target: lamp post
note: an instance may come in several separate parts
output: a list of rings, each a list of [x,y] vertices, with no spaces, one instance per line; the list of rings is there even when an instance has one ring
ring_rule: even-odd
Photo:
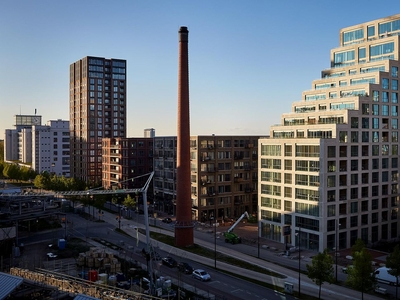
[[[338,282],[338,247],[339,245],[338,240],[339,242],[338,233],[338,228],[341,224],[336,221],[335,236],[335,256],[336,272],[336,282]]]

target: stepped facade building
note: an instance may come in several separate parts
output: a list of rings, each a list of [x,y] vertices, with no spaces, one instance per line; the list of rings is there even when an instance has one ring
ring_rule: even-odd
[[[336,248],[342,249],[351,247],[359,237],[367,244],[398,238],[399,234],[399,98],[399,94],[400,14],[353,26],[340,30],[340,47],[331,50],[331,68],[321,71],[321,78],[312,82],[312,89],[302,92],[302,100],[292,104],[291,112],[282,114],[281,125],[271,126],[269,139],[259,139],[260,158],[258,163],[260,235],[269,239],[319,251]]]

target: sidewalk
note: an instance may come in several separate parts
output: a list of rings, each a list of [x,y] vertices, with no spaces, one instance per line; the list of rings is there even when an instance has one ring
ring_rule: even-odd
[[[224,270],[233,273],[239,273],[244,276],[269,283],[283,288],[286,282],[293,284],[294,291],[298,290],[298,283],[299,273],[270,261],[276,261],[278,254],[260,247],[262,253],[261,257],[265,256],[269,256],[269,261],[250,255],[243,252],[254,252],[254,246],[238,244],[232,247],[218,245],[217,251],[233,257],[265,268],[277,273],[287,276],[287,278],[282,279],[240,268],[218,261],[216,263],[218,269]],[[322,285],[321,294],[322,299],[331,300],[336,300],[339,298],[356,300],[361,298],[361,292],[335,285],[329,285],[326,283]],[[203,257],[162,243],[151,239],[152,245],[164,251],[169,252],[181,257],[186,257],[191,260],[196,261],[213,268],[215,263],[214,259]],[[301,292],[310,295],[318,295],[319,287],[314,283],[305,275],[301,273]],[[133,223],[139,228],[145,229],[145,225],[137,223],[133,220],[122,219],[121,222],[126,232],[132,236],[136,236],[136,231],[133,226],[127,226]],[[203,247],[214,250],[215,246],[214,242],[209,242],[195,237],[194,242]],[[149,230],[168,235],[173,236],[174,232],[159,228],[155,228],[150,226]],[[109,213],[105,213],[104,218],[105,221],[113,224],[115,216]],[[380,297],[368,294],[364,294],[364,300],[377,300],[382,298]],[[312,260],[305,253],[301,253],[306,257],[301,261],[303,266]],[[140,234],[139,238],[141,242],[146,242],[146,236]],[[244,248],[253,248],[243,251]],[[153,224],[152,220],[148,223]]]

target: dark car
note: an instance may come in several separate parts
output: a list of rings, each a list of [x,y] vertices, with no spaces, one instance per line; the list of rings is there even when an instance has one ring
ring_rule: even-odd
[[[180,262],[177,267],[179,271],[184,273],[187,274],[192,274],[193,270],[194,270],[189,264],[184,262]]]
[[[162,258],[162,264],[167,266],[171,268],[177,267],[177,263],[176,260],[171,257],[164,257],[166,258]]]
[[[168,217],[167,217],[163,219],[162,222],[167,223],[168,224],[172,222],[172,219]]]

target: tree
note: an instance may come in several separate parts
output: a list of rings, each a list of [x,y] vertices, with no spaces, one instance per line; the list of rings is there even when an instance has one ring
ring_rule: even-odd
[[[389,271],[388,269],[389,274],[396,276],[396,299],[398,299],[398,291],[397,286],[398,288],[399,282],[398,278],[400,275],[400,246],[396,245],[392,252],[387,256],[386,261],[386,267],[390,269]]]
[[[351,248],[353,256],[356,252],[360,252],[363,249],[365,248],[365,244],[361,239],[357,239],[355,243]]]
[[[360,243],[358,243],[356,249],[353,254],[353,267],[348,269],[348,277],[346,282],[352,287],[357,290],[361,291],[363,300],[364,291],[366,292],[374,287],[376,282],[374,271],[372,264],[372,256],[369,252],[365,247],[360,249]]]
[[[320,253],[313,257],[311,265],[307,264],[308,277],[319,286],[319,295],[318,299],[321,299],[321,289],[323,282],[327,282],[330,284],[334,282],[335,280],[334,276],[333,261],[332,257],[329,254],[327,249],[325,249],[324,252]]]
[[[136,200],[137,199],[133,198],[128,194],[125,198],[123,204],[125,206],[130,209],[132,209],[132,208],[136,207]]]

